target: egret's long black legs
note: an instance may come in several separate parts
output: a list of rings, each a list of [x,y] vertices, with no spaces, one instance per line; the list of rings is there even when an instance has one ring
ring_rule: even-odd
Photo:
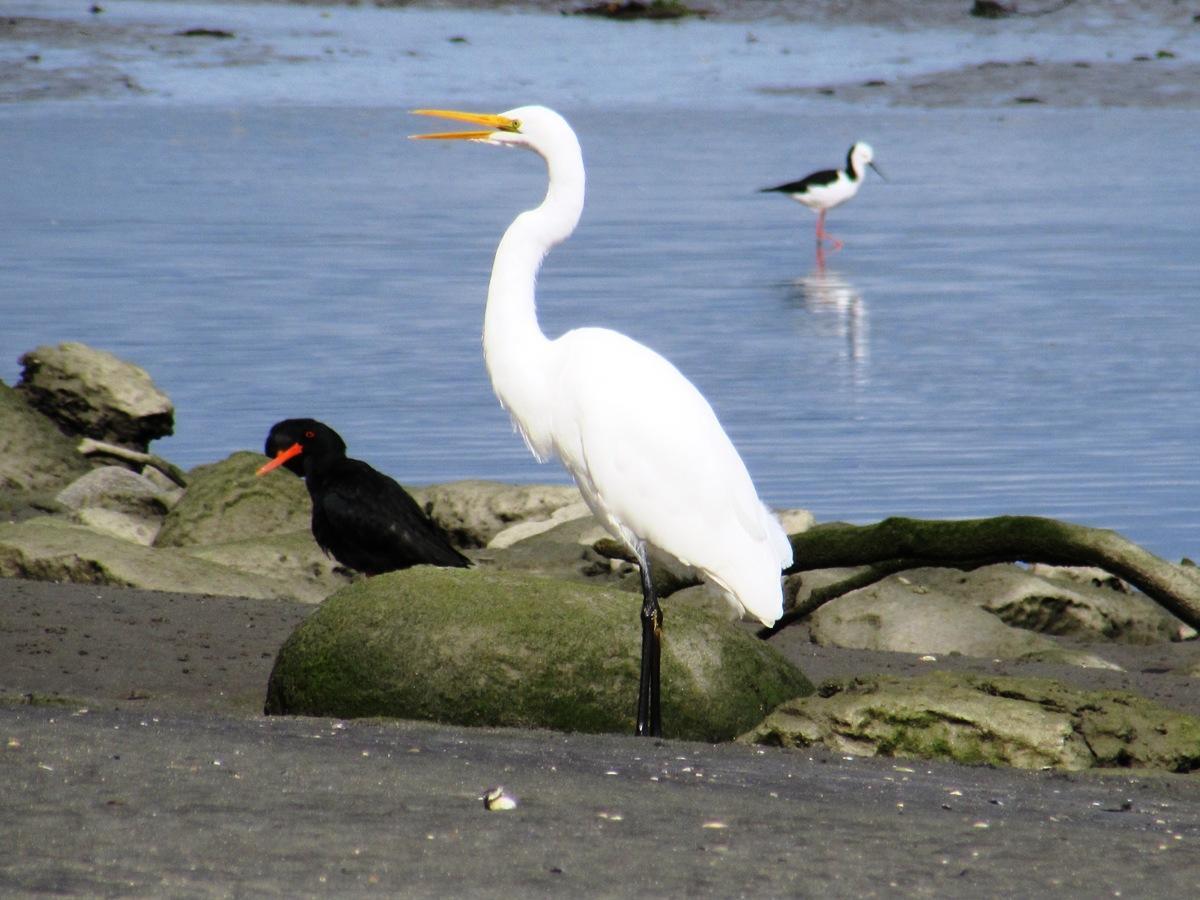
[[[636,734],[661,737],[660,671],[662,614],[653,585],[646,551],[642,547],[637,553],[640,570],[643,595],[643,604],[641,613],[642,631],[642,648],[637,717]]]

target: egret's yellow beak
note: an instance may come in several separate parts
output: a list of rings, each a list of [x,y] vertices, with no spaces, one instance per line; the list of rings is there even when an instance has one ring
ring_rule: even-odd
[[[518,132],[521,128],[518,120],[499,115],[448,110],[426,109],[412,110],[415,115],[431,116],[473,123],[488,126],[485,130],[433,133],[409,136],[414,139],[434,139],[487,140],[495,131]]]

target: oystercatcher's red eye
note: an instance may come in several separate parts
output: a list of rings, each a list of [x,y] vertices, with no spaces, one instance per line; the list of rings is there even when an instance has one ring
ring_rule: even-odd
[[[305,436],[310,439],[315,438],[315,432],[310,430],[305,432]]]

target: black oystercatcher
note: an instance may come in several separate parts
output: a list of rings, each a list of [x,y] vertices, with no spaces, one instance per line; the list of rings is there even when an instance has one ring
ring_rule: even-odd
[[[358,459],[347,458],[345,441],[333,429],[315,419],[299,418],[281,421],[272,427],[265,443],[265,454],[273,458],[256,472],[260,476],[282,465],[304,478],[313,503],[311,526],[314,538],[324,551],[346,566],[370,575],[424,564],[447,567],[468,567],[471,561],[453,548],[443,530],[427,517],[415,501],[397,482]]]

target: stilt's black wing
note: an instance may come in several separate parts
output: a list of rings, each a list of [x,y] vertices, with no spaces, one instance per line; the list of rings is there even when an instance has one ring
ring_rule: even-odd
[[[778,192],[788,194],[804,193],[811,188],[828,185],[837,180],[839,172],[831,169],[816,172],[809,175],[800,180],[763,189],[759,192]]]

